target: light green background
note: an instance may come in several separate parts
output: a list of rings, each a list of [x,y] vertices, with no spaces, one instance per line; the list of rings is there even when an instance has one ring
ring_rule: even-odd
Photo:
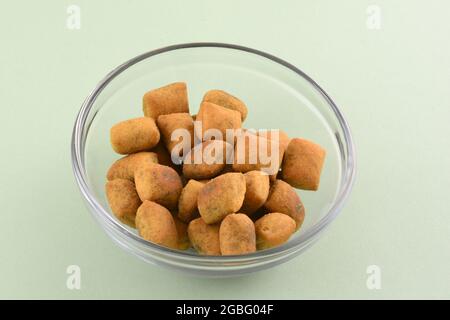
[[[2,1],[0,13],[0,76],[1,118],[0,198],[1,210],[0,237],[0,298],[368,298],[450,298],[450,211],[447,204],[450,197],[450,42],[449,1],[426,1],[256,1],[75,1]],[[358,174],[353,193],[340,216],[319,242],[303,255],[276,268],[235,279],[203,279],[180,274],[147,264],[129,255],[114,245],[93,220],[84,205],[73,178],[70,156],[70,138],[75,117],[84,98],[99,80],[115,66],[140,53],[171,44],[196,41],[213,41],[241,44],[272,53],[298,66],[321,84],[343,110],[354,134],[358,155]],[[80,265],[82,273],[82,289],[71,291],[66,288],[66,267],[72,264]],[[73,2],[81,7],[81,31],[71,31],[66,28],[66,7]],[[378,4],[383,12],[381,30],[369,30],[366,26],[368,4]],[[368,290],[366,268],[373,264],[378,265],[382,272],[382,290]]]

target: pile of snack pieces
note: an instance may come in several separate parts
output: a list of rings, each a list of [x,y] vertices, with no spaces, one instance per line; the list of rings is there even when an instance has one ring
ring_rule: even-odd
[[[326,150],[313,142],[298,138],[290,138],[280,129],[278,142],[279,160],[277,174],[268,175],[262,171],[263,163],[238,163],[228,164],[224,162],[195,164],[189,161],[179,164],[172,163],[171,153],[180,141],[171,141],[171,134],[175,129],[183,128],[201,137],[206,129],[216,128],[225,134],[225,129],[240,129],[247,115],[247,106],[237,98],[221,90],[211,90],[204,95],[198,114],[190,116],[186,83],[178,82],[147,92],[143,98],[144,117],[127,120],[114,125],[110,131],[111,144],[115,152],[126,156],[114,162],[107,173],[106,194],[112,211],[120,221],[137,229],[141,237],[151,242],[174,249],[185,250],[192,247],[201,255],[242,255],[283,244],[302,225],[306,211],[294,188],[317,191]],[[207,140],[195,145],[195,138],[188,142],[191,150],[187,155],[181,155],[186,159],[192,159],[197,152],[202,152],[208,144],[219,144],[223,147],[224,153],[217,153],[217,157],[226,157],[230,143],[218,140]],[[270,142],[270,132],[264,134],[254,133],[259,141]],[[202,132],[194,132],[194,119],[202,122]]]

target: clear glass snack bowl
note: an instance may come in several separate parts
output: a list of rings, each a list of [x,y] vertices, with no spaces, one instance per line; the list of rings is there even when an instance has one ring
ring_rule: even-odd
[[[218,43],[191,43],[171,46],[148,52],[129,60],[112,71],[98,84],[85,100],[75,122],[71,146],[73,168],[77,183],[92,215],[109,236],[122,248],[148,262],[199,275],[219,277],[237,275],[264,269],[289,260],[303,252],[316,241],[324,229],[336,218],[351,190],[355,173],[355,152],[349,128],[341,112],[328,95],[310,77],[294,66],[272,55],[242,46]],[[145,241],[134,230],[123,225],[111,213],[105,197],[104,187],[107,171],[112,162],[120,156],[112,151],[109,141],[109,129],[113,124],[126,119],[142,116],[142,96],[147,91],[176,81],[185,81],[188,85],[190,112],[195,115],[203,94],[208,90],[215,88],[227,91],[243,100],[248,105],[248,116],[243,126],[256,129],[283,129],[291,137],[301,137],[317,142],[327,150],[320,187],[317,192],[297,190],[306,208],[305,221],[301,229],[282,246],[242,256],[201,256],[192,251],[181,251],[173,250]]]

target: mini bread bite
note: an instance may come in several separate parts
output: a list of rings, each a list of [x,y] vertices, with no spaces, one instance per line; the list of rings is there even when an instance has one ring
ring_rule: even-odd
[[[236,97],[222,90],[210,90],[206,92],[203,98],[203,101],[213,103],[231,110],[238,111],[241,115],[241,120],[242,122],[246,119],[248,111],[245,103]]]
[[[182,156],[185,150],[190,150],[194,145],[194,122],[189,113],[170,113],[172,114],[160,115],[157,120],[157,125],[160,131],[164,143],[169,153],[175,152],[177,156]]]
[[[160,134],[155,122],[152,118],[141,117],[120,122],[113,126],[110,131],[110,141],[114,151],[120,154],[126,154],[135,153],[141,151],[146,151],[157,145],[160,139]]]
[[[294,138],[290,142],[286,150],[282,167],[282,179],[294,187],[307,190],[317,190],[319,187],[321,173],[326,153],[324,149],[319,145],[307,140],[298,138]]]
[[[177,246],[179,250],[186,250],[190,248],[191,246],[187,231],[188,226],[189,225],[184,222],[175,217],[174,216],[174,220],[177,232],[178,242],[178,246]]]
[[[263,172],[259,171],[250,171],[244,174],[246,184],[246,191],[245,196],[242,207],[239,211],[250,215],[256,211],[263,206],[266,201],[269,194],[270,185],[269,180],[269,176]]]
[[[142,201],[149,200],[157,203],[169,209],[175,209],[177,206],[179,197],[183,188],[181,179],[177,172],[170,167],[157,164],[149,164],[138,169],[135,174],[135,181],[137,193]]]
[[[241,207],[243,203],[245,195],[246,187],[245,179],[243,173],[226,173],[215,178],[205,184],[198,194],[198,207],[200,215],[207,224],[219,223],[223,218],[229,214],[237,212]]]
[[[294,189],[287,183],[281,180],[277,179],[270,188],[269,195],[265,204],[263,205],[271,212],[277,212],[285,214],[291,217],[296,223],[296,229],[300,228],[304,220],[305,214],[305,209],[302,202],[300,198]]]
[[[186,83],[182,82],[176,82],[147,92],[143,97],[143,111],[145,116],[156,120],[160,115],[175,113],[189,113],[189,109],[187,89]]]
[[[197,181],[191,178],[184,187],[181,192],[178,203],[178,218],[182,221],[187,223],[199,216],[197,201],[198,195],[200,191],[203,187],[205,183]]]
[[[225,217],[220,225],[220,230],[219,234],[221,255],[240,255],[256,252],[256,241],[255,226],[252,220],[245,214],[238,213],[228,215]]]
[[[200,255],[221,255],[220,247],[219,232],[220,224],[206,224],[202,218],[198,218],[191,221],[188,226],[188,233],[189,239],[192,245]]]
[[[135,186],[133,182],[127,179],[115,179],[107,182],[105,188],[108,202],[112,211],[119,220],[128,225],[135,228],[135,218],[136,212],[140,205],[141,205],[141,201],[136,191]]]
[[[279,172],[281,167],[285,152],[290,141],[290,139],[288,135],[282,130],[276,129],[272,129],[274,130],[259,130],[255,133],[260,137],[262,137],[269,140],[274,140],[279,146],[279,157],[278,166],[277,170],[274,170],[273,174],[270,175],[270,182],[274,182],[279,174]]]
[[[241,119],[241,114],[237,111],[233,110],[208,102],[203,101],[200,106],[200,109],[196,117],[196,122],[201,123],[201,125],[195,126],[195,133],[198,139],[203,141],[212,139],[221,140],[227,140],[227,130],[233,130],[240,129],[242,124]]]
[[[257,249],[260,250],[271,248],[285,243],[296,230],[296,222],[292,218],[285,214],[276,212],[266,214],[260,218],[255,222],[256,240]]]
[[[173,218],[170,212],[164,207],[154,202],[145,200],[138,209],[136,215],[136,227],[140,236],[146,240],[154,243],[160,245],[174,249],[178,249],[178,232]]]

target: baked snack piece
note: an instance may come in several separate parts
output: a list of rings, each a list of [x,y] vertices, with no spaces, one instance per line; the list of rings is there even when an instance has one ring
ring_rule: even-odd
[[[269,193],[266,203],[263,205],[271,212],[277,212],[285,214],[291,217],[296,223],[296,229],[300,228],[304,220],[305,214],[305,209],[302,202],[300,198],[294,189],[287,183],[281,180],[277,179],[271,187]]]
[[[110,140],[113,150],[120,154],[128,154],[142,151],[146,151],[157,145],[160,139],[160,133],[153,119],[144,117],[140,117],[120,122],[113,126],[110,131]]]
[[[220,249],[222,255],[240,255],[256,252],[256,242],[255,227],[253,221],[245,214],[238,213],[228,215],[224,218],[220,226],[219,239],[220,237]]]
[[[200,215],[207,224],[212,224],[220,222],[226,215],[237,212],[241,208],[245,195],[246,187],[244,175],[240,173],[226,173],[215,178],[205,184],[198,194],[198,207]]]
[[[162,139],[166,147],[170,154],[174,153],[177,156],[183,156],[184,152],[188,152],[194,145],[194,122],[189,113],[170,113],[172,114],[160,115],[157,120],[157,125],[160,131]]]
[[[183,186],[180,177],[175,170],[170,167],[157,164],[149,164],[146,166],[138,169],[135,174],[135,181],[137,193],[142,201],[149,200],[157,203],[169,209],[169,210],[177,208],[179,198]]]
[[[290,142],[286,150],[282,167],[282,179],[294,187],[307,190],[318,190],[319,186],[321,173],[326,153],[324,149],[319,145],[307,140],[298,138],[294,138]]]
[[[184,187],[181,192],[178,203],[178,218],[182,221],[187,223],[196,218],[199,217],[198,207],[197,202],[197,198],[200,191],[203,187],[205,183],[200,182],[193,179],[190,179]]]
[[[109,204],[112,211],[119,220],[128,225],[135,228],[135,218],[136,212],[140,205],[141,205],[141,201],[136,191],[135,186],[133,182],[127,179],[113,179],[115,180],[108,181],[105,186],[107,199]]]
[[[199,254],[204,255],[221,255],[220,249],[219,232],[219,224],[206,224],[202,218],[198,218],[193,220],[189,224],[188,229],[188,233],[190,241]]]
[[[178,240],[178,249],[182,250],[186,250],[190,248],[191,246],[187,231],[188,226],[189,225],[184,222],[175,217],[174,216],[174,220],[177,232]]]
[[[259,171],[250,171],[244,174],[246,184],[246,191],[245,196],[242,207],[239,211],[250,215],[256,211],[263,206],[266,201],[269,194],[270,185],[269,180],[269,176],[263,172]]]
[[[256,241],[257,249],[260,250],[271,248],[285,243],[296,230],[296,222],[292,218],[285,214],[276,212],[266,214],[260,218],[255,222],[256,237]]]
[[[143,112],[146,117],[150,117],[156,120],[161,115],[176,113],[189,113],[189,109],[187,89],[186,83],[182,82],[176,82],[147,92],[143,97]]]
[[[242,122],[246,119],[248,111],[245,103],[236,97],[222,90],[210,90],[206,92],[203,98],[203,101],[213,103],[229,109],[237,111],[241,114],[241,118]]]
[[[237,111],[233,110],[205,101],[201,103],[199,111],[196,117],[196,121],[201,123],[201,125],[195,127],[195,133],[198,139],[203,141],[216,139],[217,140],[230,141],[227,138],[227,130],[233,130],[240,129],[242,124],[241,119],[241,114]]]
[[[162,206],[154,202],[145,200],[136,212],[136,226],[140,236],[146,240],[154,243],[160,245],[175,249],[178,249],[178,234],[174,220],[170,212]]]

